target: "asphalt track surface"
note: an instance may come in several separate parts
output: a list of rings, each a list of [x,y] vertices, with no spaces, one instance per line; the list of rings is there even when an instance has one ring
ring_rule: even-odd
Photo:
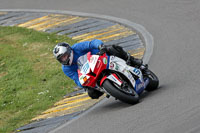
[[[21,8],[28,9],[39,9],[62,10],[66,10],[91,13],[101,14],[123,18],[142,25],[154,36],[154,51],[149,62],[150,67],[158,76],[160,80],[160,87],[159,89],[144,96],[139,104],[133,106],[122,103],[111,98],[111,99],[105,101],[84,115],[51,132],[83,133],[102,133],[104,132],[119,133],[196,133],[200,132],[200,98],[199,77],[200,73],[199,69],[200,63],[200,44],[200,0],[194,0],[127,0],[75,0],[71,1],[67,0],[16,0],[0,0],[0,9],[17,9]]]

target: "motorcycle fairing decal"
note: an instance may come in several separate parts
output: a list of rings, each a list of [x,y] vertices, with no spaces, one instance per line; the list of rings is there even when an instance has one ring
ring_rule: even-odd
[[[90,77],[86,75],[81,75],[79,79],[79,80],[82,86]]]
[[[110,56],[110,61],[108,63],[109,65],[108,69],[119,71],[121,70],[119,70],[121,66],[117,63],[119,63],[123,66],[126,66],[127,65],[123,63],[125,63],[124,60],[123,60],[119,58],[114,56]],[[124,64],[125,65],[123,65],[123,64]],[[123,69],[123,68],[122,67],[122,69]]]
[[[92,72],[94,72],[95,67],[97,63],[99,56],[97,55],[92,55],[92,58],[91,56],[89,64]]]
[[[108,59],[106,69],[109,69],[110,61],[110,56],[107,55],[107,61]]]
[[[145,88],[146,88],[149,83],[149,78],[145,78],[144,80]]]
[[[133,71],[135,75],[139,76],[141,72],[140,71],[139,69],[135,68],[134,67]]]
[[[112,74],[110,75],[106,78],[114,82],[118,85],[121,86],[122,85],[122,81],[114,74]]]
[[[129,71],[140,78],[136,79],[138,80],[134,80],[135,82],[135,86],[134,84],[135,90],[138,94],[144,90],[146,86],[145,85],[142,74],[141,70],[133,67],[129,67]]]
[[[122,82],[116,74],[112,74],[121,84]]]
[[[137,93],[139,93],[145,89],[145,85],[143,81],[142,83],[139,78],[137,81],[136,79],[135,89]]]
[[[136,83],[135,80],[131,74],[130,71],[132,71],[134,67],[127,66],[126,62],[123,60],[119,58],[114,56],[110,56],[109,69],[114,70],[120,72],[127,77],[130,81],[133,87],[134,87]]]
[[[82,68],[81,72],[82,74],[86,74],[89,73],[90,69],[88,68],[90,67],[88,61],[87,64],[86,62]]]
[[[140,80],[143,80],[142,76],[143,78],[141,70],[137,68],[131,67],[134,69],[129,68],[130,72],[132,72],[132,73],[140,78]]]
[[[103,63],[106,64],[107,64],[107,59],[105,58],[103,58]]]

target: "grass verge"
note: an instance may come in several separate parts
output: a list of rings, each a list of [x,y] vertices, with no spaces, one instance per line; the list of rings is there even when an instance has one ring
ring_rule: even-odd
[[[67,42],[71,44],[76,42],[64,36],[59,36],[54,34],[50,34],[42,32],[38,32],[30,29],[21,28],[17,27],[0,27],[0,132],[12,132],[17,128],[25,124],[29,123],[30,119],[34,117],[50,107],[57,101],[62,98],[65,94],[73,91],[71,88],[76,85],[65,76],[61,69],[61,65],[54,59],[52,52],[53,48],[57,42]]]

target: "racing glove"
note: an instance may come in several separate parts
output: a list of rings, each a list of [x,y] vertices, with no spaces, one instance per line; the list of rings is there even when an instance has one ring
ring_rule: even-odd
[[[107,47],[106,46],[102,44],[101,46],[100,44],[98,48],[100,52],[97,54],[102,55],[108,51]]]

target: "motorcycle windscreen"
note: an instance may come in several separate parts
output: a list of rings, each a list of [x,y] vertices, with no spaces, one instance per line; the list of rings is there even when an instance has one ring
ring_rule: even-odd
[[[77,61],[78,69],[81,70],[82,70],[82,68],[87,61],[87,54],[84,55],[79,57]]]

